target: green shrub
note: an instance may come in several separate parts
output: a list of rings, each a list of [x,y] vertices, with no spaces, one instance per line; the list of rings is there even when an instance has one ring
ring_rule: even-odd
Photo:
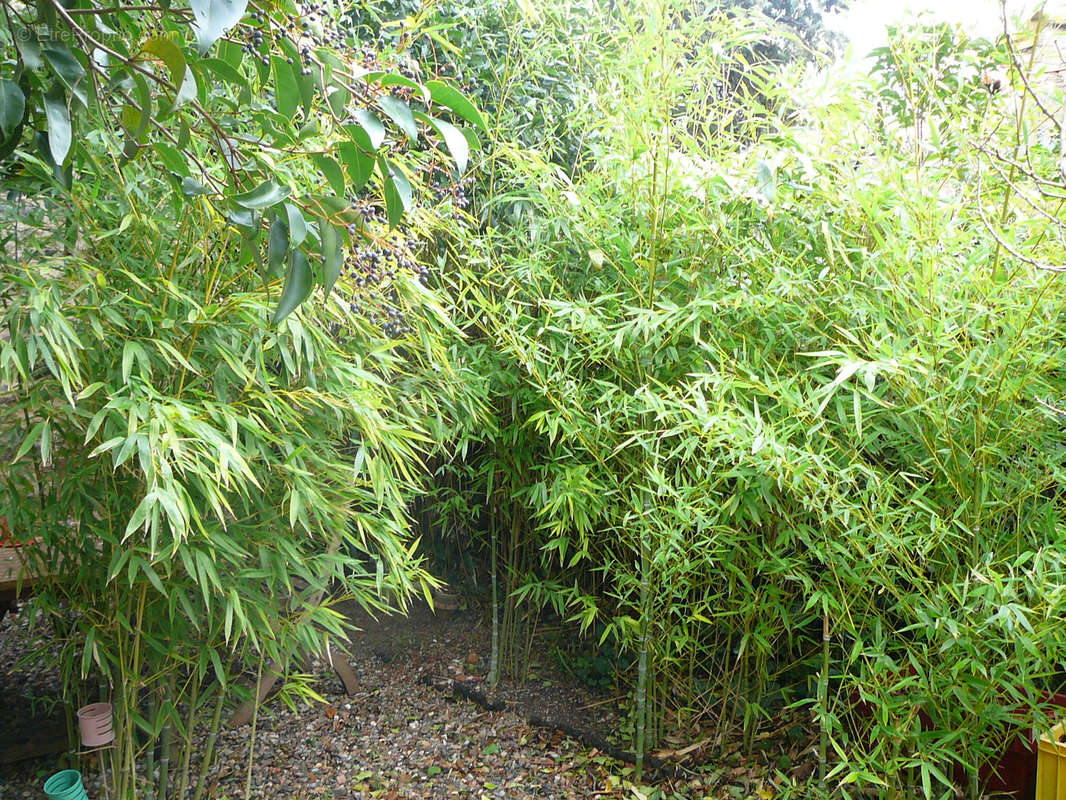
[[[638,661],[631,682],[638,749],[657,737],[668,709],[680,725],[743,723],[747,742],[782,694],[781,676],[806,674],[797,692],[822,730],[821,756],[827,782],[845,793],[853,783],[889,796],[947,796],[958,765],[972,773],[1011,733],[1011,719],[1039,725],[1046,691],[1058,687],[1066,654],[1063,630],[1062,424],[1050,406],[1064,394],[1061,339],[1063,283],[1006,253],[995,236],[1044,252],[1056,235],[1055,200],[1030,191],[1020,198],[970,144],[975,129],[988,154],[1018,148],[1040,159],[1043,146],[1010,118],[1020,107],[987,94],[958,106],[946,101],[959,85],[926,75],[913,77],[935,97],[923,136],[940,151],[928,159],[924,143],[900,152],[899,119],[877,111],[884,87],[847,86],[736,61],[761,34],[757,25],[668,3],[648,3],[621,28],[591,100],[596,113],[583,122],[601,141],[591,168],[571,179],[525,153],[508,167],[533,211],[516,231],[461,240],[472,326],[481,332],[469,351],[493,378],[500,416],[469,456],[468,473],[509,524],[488,528],[489,543],[505,554],[507,603],[566,609],[575,623],[605,632]],[[706,92],[741,67],[758,95]],[[976,66],[988,52],[953,39]],[[1001,211],[1017,232],[988,230]],[[869,717],[855,712],[858,699],[872,704]]]

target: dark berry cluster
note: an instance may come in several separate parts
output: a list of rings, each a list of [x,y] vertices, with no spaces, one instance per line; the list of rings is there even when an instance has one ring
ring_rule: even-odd
[[[360,215],[361,218],[367,223],[376,223],[383,224],[386,220],[386,215],[384,210],[369,199],[350,196],[351,209]],[[354,234],[358,227],[350,224],[348,229],[350,234]]]
[[[417,240],[409,237],[396,236],[391,238],[372,239],[352,248],[346,258],[345,271],[354,290],[350,305],[351,312],[364,315],[371,324],[380,326],[382,333],[389,338],[398,338],[409,334],[412,329],[402,308],[395,284],[396,279],[401,273],[414,274],[423,285],[429,280],[429,268],[415,259]]]
[[[468,177],[456,180],[448,167],[438,162],[428,167],[430,188],[438,201],[442,201],[446,198],[450,198],[456,208],[464,210],[470,207],[470,198],[468,192],[472,180]]]
[[[383,335],[389,338],[399,338],[410,334],[413,330],[408,322],[406,314],[400,307],[398,296],[394,290],[383,298],[369,298],[356,294],[350,302],[350,309],[353,314],[362,314],[372,325],[380,326]]]
[[[244,37],[243,46],[246,51],[265,65],[269,64],[269,53],[281,39],[285,39],[298,51],[303,75],[310,74],[315,64],[315,49],[324,47],[343,52],[358,46],[358,32],[351,18],[327,0],[313,0],[297,5],[297,12],[279,17],[255,8],[241,28]],[[294,64],[292,57],[286,59],[290,64]]]

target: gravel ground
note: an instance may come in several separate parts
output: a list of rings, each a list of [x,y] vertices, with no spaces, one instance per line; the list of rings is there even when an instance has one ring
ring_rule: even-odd
[[[615,726],[610,704],[560,680],[542,666],[536,679],[521,686],[505,685],[492,697],[508,704],[504,711],[489,712],[431,684],[446,686],[454,679],[478,688],[488,655],[488,635],[472,615],[433,612],[418,606],[406,617],[393,616],[377,622],[350,612],[362,631],[355,636],[348,659],[360,685],[355,695],[345,696],[341,682],[321,663],[313,664],[317,689],[327,703],[290,710],[276,700],[268,700],[259,714],[251,796],[259,798],[477,798],[588,797],[603,789],[607,769],[586,748],[550,729],[531,727],[526,720],[535,715],[605,735]],[[0,626],[0,735],[30,723],[56,694],[56,681],[40,661],[17,666],[31,639],[25,614],[9,615]],[[209,798],[242,798],[247,774],[249,725],[220,734],[218,763],[210,778]],[[43,797],[41,781],[57,768],[55,756],[0,767],[0,800]],[[90,797],[104,797],[97,777],[90,785]],[[37,698],[36,710],[27,707],[26,695]]]

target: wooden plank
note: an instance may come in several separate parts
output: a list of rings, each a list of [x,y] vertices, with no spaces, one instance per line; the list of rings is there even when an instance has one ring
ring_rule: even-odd
[[[0,547],[0,595],[13,595],[17,592],[22,596],[32,593],[32,588],[39,578],[25,570],[19,547]]]
[[[22,571],[22,563],[14,547],[0,547],[0,591],[16,588]]]
[[[0,764],[7,764],[26,759],[68,751],[71,747],[65,719],[36,721],[24,730],[9,734],[0,740]]]

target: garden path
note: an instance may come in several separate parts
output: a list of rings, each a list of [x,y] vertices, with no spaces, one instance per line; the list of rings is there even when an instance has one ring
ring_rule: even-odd
[[[533,717],[608,738],[622,722],[612,698],[595,694],[556,670],[549,646],[538,641],[530,678],[522,684],[503,683],[491,699],[506,708],[493,712],[455,694],[456,685],[480,693],[489,652],[489,633],[476,614],[464,611],[435,613],[419,604],[405,618],[397,615],[374,620],[353,607],[344,609],[361,630],[354,637],[348,659],[358,683],[354,696],[345,695],[341,681],[323,661],[313,662],[314,686],[326,703],[289,709],[275,697],[263,704],[258,721],[256,757],[252,767],[253,797],[268,800],[367,798],[426,800],[430,798],[540,798],[639,797],[623,779],[632,769],[554,728],[530,724]],[[692,770],[663,785],[661,797],[769,798],[778,795],[767,788],[784,777],[782,767],[801,781],[810,773],[810,757],[797,757],[786,767],[780,752],[811,751],[808,731],[803,731],[804,744],[762,735],[768,750],[745,760],[732,745],[723,759],[718,749],[677,744]],[[26,613],[10,615],[0,628],[0,742],[21,728],[48,720],[47,705],[58,693],[57,681],[41,661],[19,664],[31,640]],[[249,726],[220,733],[218,764],[211,777],[209,800],[238,800],[245,795]],[[0,765],[0,800],[38,800],[43,780],[57,768],[56,756]],[[90,779],[90,798],[104,798],[98,776]]]

